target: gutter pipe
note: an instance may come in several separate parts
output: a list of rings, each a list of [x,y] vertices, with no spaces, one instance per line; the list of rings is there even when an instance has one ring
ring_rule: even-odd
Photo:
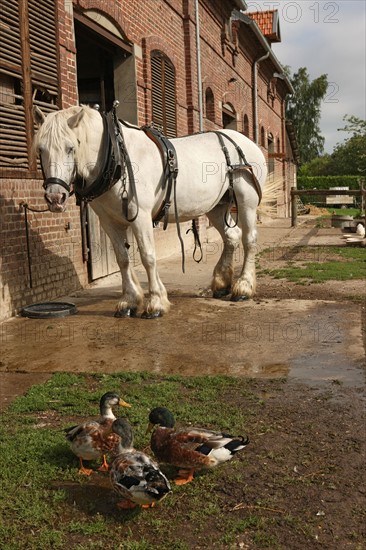
[[[199,0],[195,0],[195,7],[196,29],[196,45],[197,67],[198,93],[198,100],[199,122],[199,131],[202,132],[203,130],[203,106],[202,87],[201,64],[201,59],[200,36],[200,31],[199,8]]]
[[[238,10],[233,10],[231,19],[240,21],[251,27],[259,42],[266,52],[265,54],[254,62],[253,67],[254,109],[253,108],[254,137],[255,143],[258,144],[258,94],[257,85],[258,67],[259,63],[268,58],[270,58],[273,63],[278,70],[278,73],[274,73],[274,76],[283,80],[291,94],[295,93],[293,87],[287,76],[283,73],[283,68],[279,61],[273,52],[269,44],[263,35],[256,22],[250,17]]]
[[[255,61],[253,65],[253,89],[254,93],[253,100],[254,106],[253,113],[254,135],[254,141],[258,146],[258,87],[257,82],[258,68],[258,64],[269,57],[270,52],[268,51],[267,53]]]

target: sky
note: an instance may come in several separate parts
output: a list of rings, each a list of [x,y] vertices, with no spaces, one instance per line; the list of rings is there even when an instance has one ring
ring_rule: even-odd
[[[331,153],[335,145],[344,141],[349,135],[345,132],[341,132],[336,129],[344,127],[343,115],[354,115],[364,120],[366,119],[366,78],[365,74],[366,60],[366,0],[346,0],[328,1],[300,0],[296,1],[280,0],[276,1],[266,0],[247,0],[248,11],[278,9],[282,42],[273,44],[272,49],[281,64],[290,66],[292,75],[301,67],[306,67],[312,80],[323,74],[327,74],[329,86],[321,107],[322,114],[320,124],[321,133],[325,139],[325,152]]]

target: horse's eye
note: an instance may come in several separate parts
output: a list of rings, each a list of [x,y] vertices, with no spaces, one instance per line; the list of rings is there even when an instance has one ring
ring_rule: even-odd
[[[73,153],[74,152],[74,148],[75,147],[71,146],[67,148],[66,151],[67,155],[69,155]]]

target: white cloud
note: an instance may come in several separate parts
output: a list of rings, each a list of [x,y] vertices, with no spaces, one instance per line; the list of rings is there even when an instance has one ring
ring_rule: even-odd
[[[322,107],[321,130],[326,140],[325,145],[326,152],[331,152],[336,143],[343,141],[346,135],[336,130],[343,125],[342,119],[345,114],[352,114],[366,120],[365,104],[366,86],[365,66],[366,67],[365,43],[366,25],[366,3],[362,0],[315,1],[311,0],[285,1],[247,1],[249,11],[277,9],[279,13],[282,43],[273,45],[273,51],[283,65],[289,65],[293,73],[300,67],[306,67],[312,79],[327,73],[329,85]]]

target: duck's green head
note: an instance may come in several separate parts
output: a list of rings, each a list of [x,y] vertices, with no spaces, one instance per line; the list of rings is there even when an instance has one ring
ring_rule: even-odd
[[[173,428],[175,424],[175,420],[173,415],[167,408],[163,407],[157,407],[152,409],[149,415],[149,425],[150,431],[154,425],[158,425],[164,427]]]

